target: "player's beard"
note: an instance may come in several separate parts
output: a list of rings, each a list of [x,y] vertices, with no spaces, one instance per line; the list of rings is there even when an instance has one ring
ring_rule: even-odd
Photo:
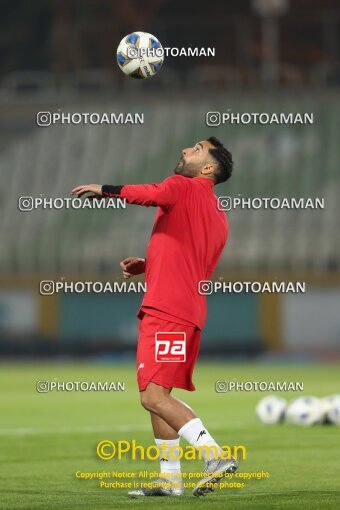
[[[174,173],[188,177],[195,177],[196,175],[196,169],[193,164],[187,163],[186,163],[184,158],[182,157],[178,163],[175,169]]]

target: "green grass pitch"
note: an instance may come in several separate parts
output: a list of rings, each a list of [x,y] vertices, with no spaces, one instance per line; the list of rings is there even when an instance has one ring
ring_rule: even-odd
[[[240,471],[249,472],[268,471],[271,476],[267,479],[246,481],[244,489],[230,489],[218,490],[204,498],[194,498],[188,489],[184,498],[144,498],[134,501],[127,497],[126,490],[100,489],[98,480],[85,481],[76,479],[75,471],[121,471],[158,470],[158,462],[126,459],[106,461],[98,459],[95,451],[96,445],[100,440],[136,439],[138,443],[146,445],[154,443],[147,413],[140,407],[133,364],[112,364],[63,362],[30,364],[2,363],[0,370],[1,404],[0,417],[0,445],[1,458],[0,481],[0,509],[51,510],[92,510],[112,508],[125,509],[158,509],[161,503],[163,509],[223,508],[236,509],[315,509],[340,508],[340,427],[320,426],[304,429],[285,424],[268,428],[258,423],[254,413],[255,403],[266,394],[258,392],[231,392],[223,394],[215,393],[214,382],[219,379],[293,381],[304,381],[304,395],[325,396],[339,392],[339,368],[334,365],[282,365],[214,363],[199,363],[195,373],[196,392],[175,391],[174,394],[192,406],[210,431],[221,444],[234,445],[244,444],[247,449],[247,459],[241,463]],[[36,380],[81,381],[125,381],[126,392],[56,392],[40,394],[35,391]],[[183,472],[201,471],[202,465],[199,460],[182,462]],[[289,400],[301,394],[285,393]]]

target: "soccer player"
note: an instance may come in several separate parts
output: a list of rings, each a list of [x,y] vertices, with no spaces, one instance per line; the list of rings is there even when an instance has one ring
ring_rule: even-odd
[[[169,475],[167,486],[155,483],[153,488],[131,491],[130,496],[169,495],[183,495],[182,483],[174,483],[180,477],[180,460],[173,460],[181,437],[200,452],[205,461],[205,476],[192,491],[195,496],[203,495],[212,490],[212,485],[228,473],[236,471],[238,464],[234,458],[226,460],[221,458],[222,450],[191,408],[171,395],[172,388],[196,390],[191,378],[199,351],[200,337],[206,318],[206,297],[199,292],[199,282],[210,278],[218,262],[228,236],[228,223],[225,213],[217,208],[217,198],[213,190],[214,185],[227,181],[232,173],[233,161],[230,153],[216,137],[210,137],[182,151],[182,156],[175,170],[175,174],[156,184],[128,185],[82,185],[73,189],[71,194],[79,196],[92,191],[92,197],[124,197],[128,203],[147,207],[153,206],[158,208],[154,225],[145,258],[129,257],[121,262],[124,277],[128,278],[145,272],[146,285],[147,289],[137,316],[140,320],[136,365],[141,404],[150,414],[156,444],[160,447],[164,444],[160,461],[160,472]],[[179,333],[182,340],[173,351],[168,345],[156,341],[157,332]],[[179,361],[171,360],[171,352],[183,354]],[[170,359],[159,361],[159,353],[170,353]]]

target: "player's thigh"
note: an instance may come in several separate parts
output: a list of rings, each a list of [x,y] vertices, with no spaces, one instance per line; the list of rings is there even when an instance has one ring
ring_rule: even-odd
[[[173,388],[166,388],[158,384],[151,382],[149,382],[146,387],[144,391],[140,391],[140,395],[141,399],[146,396],[155,397],[162,397],[162,396],[166,397],[171,393],[172,389]]]

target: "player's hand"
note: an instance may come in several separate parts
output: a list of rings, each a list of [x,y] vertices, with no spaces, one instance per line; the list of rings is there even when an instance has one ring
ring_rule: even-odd
[[[92,184],[88,185],[82,185],[78,186],[73,189],[72,188],[71,194],[80,197],[86,193],[94,193],[94,195],[99,196],[97,195],[102,196],[102,185],[95,184]]]
[[[141,258],[133,257],[129,257],[120,262],[120,266],[123,270],[123,274],[124,278],[128,279],[132,276],[144,273],[145,269],[145,259]]]

